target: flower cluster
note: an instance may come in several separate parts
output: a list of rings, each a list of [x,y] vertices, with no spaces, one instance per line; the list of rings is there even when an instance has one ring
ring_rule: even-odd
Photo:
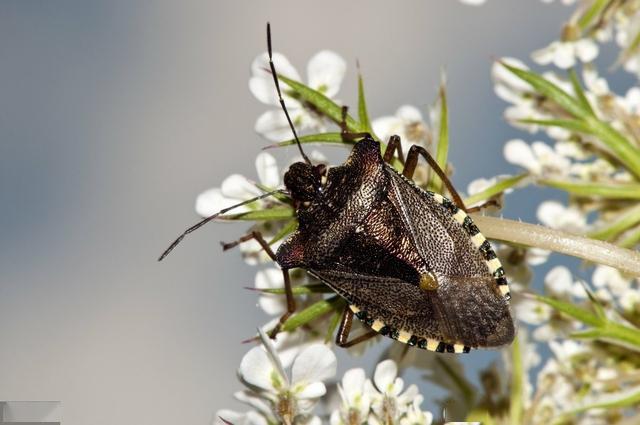
[[[498,424],[620,424],[640,421],[640,360],[640,279],[608,265],[639,271],[638,256],[622,249],[632,266],[610,260],[615,247],[637,248],[640,241],[640,92],[638,83],[617,95],[598,71],[598,56],[610,39],[621,49],[617,64],[640,78],[640,0],[562,0],[563,4],[577,7],[558,38],[530,55],[534,65],[515,58],[502,58],[491,68],[496,95],[508,104],[504,114],[509,123],[527,133],[504,143],[504,159],[518,169],[518,174],[481,178],[469,183],[464,199],[467,206],[492,203],[483,213],[496,215],[508,194],[534,184],[569,195],[566,201],[544,200],[535,211],[542,226],[520,232],[540,231],[539,243],[524,244],[516,238],[495,237],[503,242],[496,249],[511,284],[513,313],[522,325],[514,346],[503,349],[504,368],[490,367],[481,371],[479,386],[469,381],[457,359],[419,356],[397,343],[389,347],[370,380],[361,367],[347,371],[337,385],[324,384],[336,373],[336,357],[328,346],[346,303],[320,282],[300,270],[292,270],[291,279],[298,312],[285,322],[273,341],[264,335],[276,327],[286,308],[283,274],[257,241],[250,239],[239,245],[246,262],[259,267],[255,277],[258,305],[270,319],[258,332],[263,344],[246,353],[237,374],[246,388],[234,396],[251,408],[244,413],[220,409],[216,420],[222,424],[401,424],[431,424],[434,416],[420,407],[424,400],[415,385],[405,385],[397,367],[414,366],[427,370],[426,378],[447,390],[446,405],[455,407],[455,416]],[[350,148],[352,142],[338,131],[366,132],[384,143],[392,135],[400,135],[404,155],[414,143],[430,151],[446,174],[454,168],[447,162],[448,139],[446,93],[443,82],[434,106],[423,111],[411,105],[401,105],[394,114],[369,120],[364,103],[363,83],[360,79],[358,120],[341,114],[340,102],[335,99],[346,72],[346,62],[335,52],[323,51],[312,57],[307,66],[307,85],[301,83],[300,74],[282,54],[273,54],[289,112],[303,143],[341,143]],[[260,232],[273,251],[297,225],[293,202],[282,194],[251,200],[283,186],[283,174],[271,153],[261,152],[256,159],[257,180],[232,174],[220,186],[203,192],[196,201],[196,211],[205,218],[228,206],[244,204],[218,218],[255,221],[251,230]],[[553,245],[544,241],[565,237],[572,241],[564,253],[591,252],[580,256],[595,264],[589,272],[575,273],[563,264],[549,269],[537,285],[533,269],[547,262]],[[293,134],[280,108],[264,112],[255,123],[255,131],[275,146],[291,145]],[[263,104],[279,107],[265,52],[253,61],[249,88]],[[427,167],[419,164],[413,180],[422,187],[444,192]],[[571,234],[587,236],[577,248]],[[311,153],[314,163],[327,162],[319,153]],[[467,4],[482,5],[483,0],[460,0]],[[361,352],[367,345],[361,344],[348,352]],[[403,162],[399,152],[391,163]],[[542,73],[531,69],[542,66]]]
[[[328,392],[324,382],[336,374],[336,357],[330,349],[322,344],[309,345],[294,358],[288,374],[282,358],[269,338],[260,330],[262,346],[254,347],[242,359],[238,373],[239,379],[247,388],[235,394],[236,399],[252,408],[243,413],[225,409],[216,412],[216,424],[261,425],[280,423],[291,425],[316,425],[322,423],[320,417],[314,413],[317,402]],[[348,370],[334,390],[339,394],[339,401],[332,411],[326,414],[331,425],[389,424],[412,425],[431,425],[433,417],[431,413],[420,408],[423,398],[414,384],[405,389],[403,380],[398,377],[398,368],[393,360],[385,360],[376,367],[373,380],[367,379],[364,370],[360,368]]]

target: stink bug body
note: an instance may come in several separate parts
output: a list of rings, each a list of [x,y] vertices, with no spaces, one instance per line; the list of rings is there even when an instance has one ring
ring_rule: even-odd
[[[348,302],[336,339],[338,345],[348,347],[379,333],[409,345],[438,352],[468,352],[470,348],[494,347],[510,343],[514,336],[514,327],[508,306],[509,292],[503,269],[491,246],[473,222],[466,208],[445,174],[424,148],[414,145],[408,153],[402,173],[397,172],[389,163],[400,146],[400,138],[393,136],[382,156],[380,144],[368,134],[350,134],[343,125],[344,137],[358,139],[344,165],[330,168],[313,164],[303,152],[281,96],[275,69],[270,59],[271,70],[283,109],[288,119],[304,161],[294,163],[285,174],[285,193],[293,200],[299,225],[274,253],[259,233],[253,232],[226,246],[225,250],[250,239],[256,239],[283,271],[288,310],[280,321],[281,325],[296,310],[289,277],[289,269],[303,268],[322,281]],[[445,184],[453,200],[420,188],[411,181],[419,156],[423,156]],[[352,340],[348,339],[354,315],[372,330]],[[161,259],[186,235],[236,205],[204,220],[186,231],[166,250]],[[268,47],[271,60],[271,46],[268,26]]]

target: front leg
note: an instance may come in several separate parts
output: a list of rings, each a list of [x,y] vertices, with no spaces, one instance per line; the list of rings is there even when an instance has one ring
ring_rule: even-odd
[[[289,272],[289,269],[283,268],[282,270],[286,297],[287,311],[280,317],[278,325],[270,332],[269,337],[274,338],[281,329],[282,326],[286,321],[296,310],[296,303],[293,295]],[[228,243],[223,243],[222,246],[225,251],[252,239],[256,240],[272,260],[277,263],[277,259],[275,254],[260,232],[256,231],[252,231],[235,241]]]

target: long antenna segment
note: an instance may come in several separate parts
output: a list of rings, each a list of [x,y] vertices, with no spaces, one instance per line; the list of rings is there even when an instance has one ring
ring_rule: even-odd
[[[280,104],[285,114],[290,127],[293,133],[296,143],[301,154],[304,160],[307,164],[312,165],[311,161],[304,152],[303,150],[296,131],[287,109],[284,100],[282,96],[276,71],[273,61],[272,56],[272,49],[271,36],[270,23],[267,23],[267,39],[268,49],[269,63],[271,71],[277,91],[279,99]]]

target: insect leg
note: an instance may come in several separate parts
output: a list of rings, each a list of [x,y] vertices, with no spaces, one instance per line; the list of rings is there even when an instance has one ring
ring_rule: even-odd
[[[280,330],[282,326],[286,321],[296,310],[296,305],[292,290],[289,272],[289,269],[282,268],[287,307],[287,311],[280,317],[278,325],[270,332],[270,337],[274,338]],[[277,259],[275,254],[268,243],[258,231],[252,231],[235,241],[228,243],[223,243],[222,246],[225,251],[252,239],[256,240],[271,259],[277,263]]]
[[[354,314],[352,310],[347,305],[344,310],[342,318],[336,337],[336,344],[343,348],[348,348],[365,341],[379,334],[375,331],[371,330],[351,340],[352,341],[347,341],[350,333]]]
[[[416,168],[419,155],[423,156],[429,165],[438,175],[444,183],[457,206],[467,212],[467,209],[458,193],[454,188],[451,182],[444,172],[426,149],[418,145],[413,145],[409,150],[403,171],[403,175],[408,178],[412,178]]]
[[[340,125],[342,138],[345,140],[353,141],[357,139],[364,138],[371,138],[371,135],[367,132],[363,132],[355,133],[349,131],[346,123],[346,119],[348,108],[346,105],[342,107],[342,112]]]
[[[384,153],[383,158],[385,162],[390,163],[392,160],[395,152],[397,149],[399,161],[403,164],[405,163],[404,155],[402,149],[400,137],[396,135],[392,135],[390,138]]]

